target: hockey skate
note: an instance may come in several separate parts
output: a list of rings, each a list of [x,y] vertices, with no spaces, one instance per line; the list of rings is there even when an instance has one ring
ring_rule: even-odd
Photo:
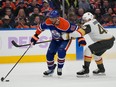
[[[95,75],[101,76],[104,75],[102,76],[107,75],[105,73],[105,69],[97,69],[93,71],[94,76]]]
[[[57,75],[60,76],[62,75],[62,69],[61,68],[57,68]]]
[[[55,63],[52,70],[48,70],[43,73],[45,77],[46,76],[52,76],[56,67],[56,65]]]
[[[98,69],[94,70],[93,73],[95,75],[105,75],[105,69],[103,64],[96,65],[98,66]]]
[[[83,69],[81,71],[77,72],[77,77],[89,77],[89,68],[84,66],[83,65]]]

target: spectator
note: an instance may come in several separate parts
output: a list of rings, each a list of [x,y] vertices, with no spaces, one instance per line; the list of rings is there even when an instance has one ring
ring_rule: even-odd
[[[15,17],[17,15],[20,9],[24,9],[24,10],[26,14],[26,16],[29,16],[28,13],[27,7],[24,2],[19,2],[15,11]]]
[[[41,7],[38,3],[37,0],[32,0],[32,1],[27,8],[30,14],[31,13],[32,13],[34,8],[37,7],[38,7],[40,11]]]
[[[97,21],[101,23],[102,19],[101,21],[102,15],[101,17],[102,14],[100,8],[96,8],[94,13],[95,17],[97,20]]]
[[[36,7],[32,10],[34,11],[29,15],[29,19],[30,23],[33,23],[35,18],[35,17],[40,15],[42,20],[43,14],[39,11],[38,7]]]
[[[35,16],[34,20],[35,21],[30,24],[30,28],[37,28],[39,25],[41,21],[39,16]]]
[[[26,19],[27,24],[29,21],[28,20],[28,16],[27,18],[24,10],[25,9],[20,9],[18,13],[18,14],[15,19],[15,23],[18,23],[20,19]]]
[[[112,8],[108,8],[108,9],[107,13],[111,16],[115,15],[114,10]]]
[[[75,13],[76,12],[70,12],[67,16],[69,22],[72,23],[77,24],[77,17]]]
[[[116,15],[114,16],[112,16],[112,21],[113,25],[111,26],[116,27]]]
[[[18,26],[17,24],[16,28],[21,28],[21,29],[25,28],[29,28],[29,27],[26,22],[26,19],[22,18],[20,18],[18,22]]]
[[[102,22],[101,23],[103,27],[107,27],[113,25],[111,16],[108,14],[104,14],[102,17]]]
[[[2,8],[9,8],[9,7],[13,9],[14,11],[16,8],[14,4],[14,3],[9,0],[5,0],[7,1],[3,2]]]
[[[114,8],[113,8],[115,15],[116,13],[116,7]]]
[[[33,16],[31,15],[35,14],[39,15],[40,11],[39,11],[38,7],[34,7],[33,12],[28,16]]]
[[[85,0],[80,0],[79,3],[79,8],[82,8],[86,11],[90,11],[90,3],[89,3]]]
[[[85,12],[86,11],[82,8],[79,8],[77,11],[77,18],[80,19],[82,18],[82,16]]]
[[[74,7],[70,7],[68,10],[67,14],[71,13],[69,12],[74,12],[75,14],[76,10]]]
[[[2,7],[2,9],[0,13],[3,13],[1,14],[0,15],[2,16],[6,15],[5,14],[6,9],[8,8],[12,9],[11,10],[13,14],[16,8],[14,4],[9,0],[5,0],[7,1],[3,2]]]
[[[46,15],[51,11],[53,10],[47,2],[45,2],[44,1],[43,6],[41,10],[41,12],[45,15]]]
[[[77,17],[78,21],[77,22],[80,27],[83,23],[82,16],[85,12],[86,11],[82,8],[79,8],[77,11]]]
[[[10,8],[6,8],[5,13],[5,15],[7,15],[12,18],[13,16],[13,14]]]
[[[12,12],[10,8],[6,8],[5,15],[8,15],[11,20],[11,24],[14,24],[15,23],[14,18],[15,18],[13,13]]]
[[[111,6],[109,2],[107,1],[109,0],[104,0],[103,3],[103,9],[102,7],[103,11],[102,9],[103,13],[104,14],[108,12],[108,8],[111,8]]]
[[[1,27],[4,28],[9,28],[10,29],[15,27],[13,26],[15,25],[11,24],[11,20],[8,15],[5,15],[3,19],[2,18],[3,24]]]

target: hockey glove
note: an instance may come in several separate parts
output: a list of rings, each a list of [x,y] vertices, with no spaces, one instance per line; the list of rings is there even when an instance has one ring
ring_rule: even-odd
[[[31,43],[34,45],[35,45],[39,38],[38,39],[38,34],[34,34],[31,39]]]
[[[78,40],[79,46],[85,46],[86,45],[86,41],[85,41],[84,37],[79,37]]]

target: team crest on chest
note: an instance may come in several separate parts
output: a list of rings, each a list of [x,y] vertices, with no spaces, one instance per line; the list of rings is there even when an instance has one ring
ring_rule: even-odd
[[[53,38],[59,39],[57,38],[60,38],[60,33],[58,31],[54,30],[51,31]]]

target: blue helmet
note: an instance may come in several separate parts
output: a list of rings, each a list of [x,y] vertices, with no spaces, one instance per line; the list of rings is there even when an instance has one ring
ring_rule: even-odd
[[[54,18],[59,17],[59,12],[56,10],[54,10],[50,12],[49,16],[50,18]]]

